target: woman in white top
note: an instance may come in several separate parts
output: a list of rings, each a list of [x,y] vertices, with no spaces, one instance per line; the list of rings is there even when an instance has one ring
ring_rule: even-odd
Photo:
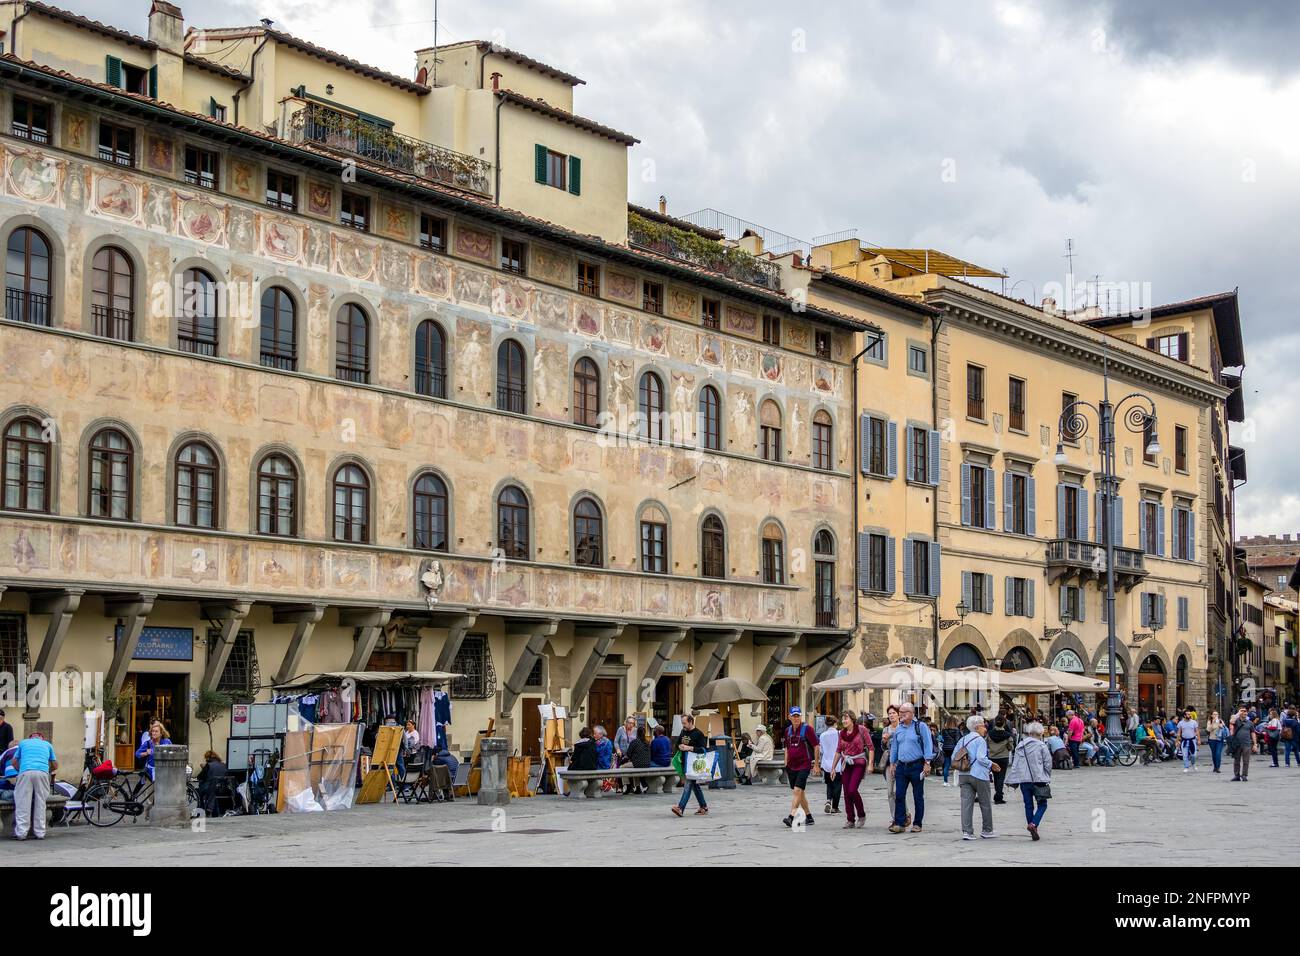
[[[1223,747],[1228,736],[1227,728],[1217,711],[1212,711],[1206,725],[1206,738],[1211,751],[1214,773],[1220,773]]]

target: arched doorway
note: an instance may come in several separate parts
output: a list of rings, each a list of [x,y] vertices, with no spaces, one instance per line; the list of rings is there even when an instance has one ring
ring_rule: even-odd
[[[1015,671],[1027,669],[1034,666],[1033,659],[1029,651],[1023,647],[1016,647],[1002,657],[1000,667],[1001,671]]]
[[[1186,691],[1188,662],[1185,655],[1181,655],[1177,658],[1175,670],[1175,685],[1176,709],[1181,712],[1187,705],[1187,695]]]
[[[961,685],[974,682],[969,682],[962,678],[955,677],[953,686],[945,686],[942,692],[941,703],[944,708],[951,711],[964,710],[977,703],[987,703],[980,699],[980,692]],[[948,652],[943,665],[944,670],[952,670],[969,666],[983,667],[985,663],[984,657],[975,646],[969,643],[961,643],[956,645]]]
[[[1148,655],[1140,665],[1138,677],[1138,709],[1140,719],[1145,722],[1151,720],[1164,711],[1165,705],[1165,689],[1166,675],[1164,665],[1156,655]]]
[[[984,658],[972,644],[962,643],[953,648],[945,659],[943,667],[946,671],[962,667],[971,666],[984,666]]]

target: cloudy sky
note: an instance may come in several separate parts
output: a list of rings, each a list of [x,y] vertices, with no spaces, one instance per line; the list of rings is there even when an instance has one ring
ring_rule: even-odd
[[[477,3],[440,0],[438,40],[490,39],[582,76],[576,111],[641,138],[631,155],[630,199],[651,206],[664,194],[675,215],[711,207],[803,239],[847,229],[876,244],[935,247],[1009,273],[1014,294],[1033,302],[1066,276],[1065,243],[1073,240],[1075,275],[1146,290],[1157,304],[1239,287],[1247,357],[1247,422],[1232,439],[1247,448],[1250,482],[1239,494],[1239,533],[1300,532],[1300,333],[1293,294],[1300,247],[1300,104],[1300,5],[1284,0],[1241,5],[1201,0],[1155,2],[831,2],[815,4],[606,0]],[[281,29],[404,75],[413,71],[413,50],[433,41],[433,0],[392,0],[365,4],[340,0],[180,0],[190,26],[242,26],[270,16]],[[81,0],[56,0],[78,12],[144,33],[147,0]]]

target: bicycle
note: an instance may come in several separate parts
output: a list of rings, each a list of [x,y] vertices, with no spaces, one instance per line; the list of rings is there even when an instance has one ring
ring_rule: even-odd
[[[1112,758],[1116,764],[1126,767],[1132,766],[1137,760],[1139,755],[1137,750],[1131,742],[1126,739],[1118,743],[1108,743],[1113,752]],[[1148,756],[1144,752],[1143,757],[1144,763],[1148,762]]]

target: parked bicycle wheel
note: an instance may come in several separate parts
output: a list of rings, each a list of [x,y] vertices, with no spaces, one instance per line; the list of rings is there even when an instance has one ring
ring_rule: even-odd
[[[1120,747],[1116,754],[1116,762],[1123,766],[1128,767],[1133,765],[1137,759],[1137,754],[1131,745],[1125,744]]]
[[[82,799],[81,815],[91,825],[99,827],[109,827],[120,821],[124,815],[121,806],[122,799],[114,787],[106,782],[91,784]]]

